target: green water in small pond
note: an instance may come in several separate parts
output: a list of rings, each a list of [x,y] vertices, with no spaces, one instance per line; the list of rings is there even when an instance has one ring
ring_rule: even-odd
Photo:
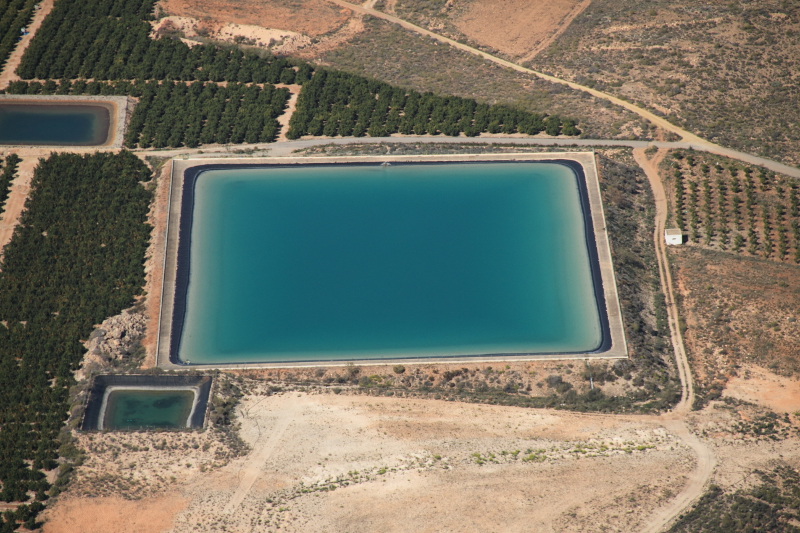
[[[109,394],[106,407],[103,427],[110,430],[139,428],[144,427],[169,429],[186,427],[194,399],[194,392],[190,390],[112,390]]]
[[[0,144],[73,146],[94,146],[104,144],[108,139],[110,120],[110,111],[106,106],[98,105],[38,103],[13,103],[5,101],[0,103]]]
[[[597,349],[602,338],[576,174],[565,165],[541,163],[477,164],[318,167],[210,170],[197,177],[191,236],[191,260],[184,327],[179,349],[180,360],[196,363],[221,363],[448,356],[479,354],[579,352]]]

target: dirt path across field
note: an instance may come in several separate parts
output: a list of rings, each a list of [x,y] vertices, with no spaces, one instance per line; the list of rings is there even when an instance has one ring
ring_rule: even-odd
[[[256,418],[255,420],[257,435],[256,441],[252,445],[254,449],[241,469],[239,485],[223,511],[224,514],[230,514],[237,510],[262,472],[262,468],[267,460],[275,451],[293,420],[305,405],[302,399],[286,396],[281,398],[282,402],[278,409],[278,418],[268,434],[266,428],[261,428]]]
[[[692,376],[679,324],[677,307],[674,296],[672,278],[669,266],[664,235],[664,231],[668,210],[665,191],[658,172],[658,166],[668,151],[660,148],[650,160],[643,148],[635,148],[633,152],[634,158],[645,172],[652,189],[656,208],[654,238],[662,291],[665,295],[670,329],[677,367],[682,387],[681,401],[677,404],[672,413],[666,415],[664,425],[694,451],[697,456],[697,467],[689,477],[688,482],[681,493],[666,506],[658,510],[650,519],[647,527],[641,531],[648,533],[657,533],[670,524],[676,517],[701,496],[714,471],[715,458],[711,450],[689,431],[684,420],[694,402],[694,390]]]
[[[694,401],[694,390],[690,369],[678,320],[678,311],[674,296],[673,284],[666,251],[664,233],[668,210],[666,194],[658,172],[658,166],[668,151],[659,149],[653,158],[649,160],[643,148],[635,148],[632,155],[645,172],[653,192],[656,210],[654,240],[658,260],[662,291],[666,298],[668,317],[672,338],[672,342],[675,352],[676,362],[682,385],[682,395],[681,402],[674,408],[676,412],[685,413],[689,411]]]
[[[278,137],[277,142],[283,142],[288,141],[286,135],[288,131],[291,118],[295,110],[301,87],[300,85],[286,85],[290,92],[290,96],[287,102],[287,106],[283,113],[277,118],[277,120],[280,126],[280,131]]]
[[[343,7],[392,22],[406,29],[429,37],[513,70],[524,73],[533,75],[553,83],[558,83],[608,101],[634,113],[666,131],[679,135],[693,149],[706,151],[723,156],[741,160],[752,164],[766,166],[775,163],[767,159],[743,153],[717,145],[679,127],[647,110],[627,101],[597,90],[572,82],[523,67],[515,63],[503,59],[435,33],[392,15],[341,0],[327,0]],[[780,170],[791,175],[796,175]]]
[[[471,2],[464,12],[453,21],[456,27],[468,37],[480,43],[501,51],[522,63],[530,60],[547,47],[568,28],[571,22],[590,5],[591,0],[553,0],[546,2],[537,2],[514,0],[483,0],[479,2]],[[390,12],[387,4],[385,11]]]
[[[28,35],[23,36],[21,41],[17,45],[0,73],[0,89],[5,89],[9,83],[19,79],[15,71],[20,63],[25,51],[42,23],[53,7],[55,0],[44,0],[39,4],[40,8],[34,12],[33,18],[31,22],[27,27]]]
[[[34,156],[22,156],[22,159],[18,166],[16,178],[11,182],[10,193],[5,205],[0,222],[0,252],[9,243],[13,235],[14,229],[18,223],[28,195],[35,168],[38,162],[38,157]]]

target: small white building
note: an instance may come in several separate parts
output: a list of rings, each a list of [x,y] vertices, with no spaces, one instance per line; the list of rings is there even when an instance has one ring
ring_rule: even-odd
[[[683,244],[683,234],[681,230],[676,228],[669,228],[665,230],[665,240],[668,245],[679,245]]]

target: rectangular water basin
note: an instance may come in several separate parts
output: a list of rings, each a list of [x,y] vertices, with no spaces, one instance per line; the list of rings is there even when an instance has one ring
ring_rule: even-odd
[[[110,127],[114,110],[109,104],[95,103],[66,103],[37,101],[35,103],[23,100],[0,100],[0,144],[11,145],[80,146],[99,146],[108,143],[112,134]]]
[[[211,383],[211,378],[207,376],[164,376],[109,375],[96,377],[92,385],[83,422],[82,429],[91,430],[188,429],[203,427],[204,420]]]
[[[610,346],[605,302],[582,166],[570,161],[424,164],[304,165],[253,168],[219,165],[189,169],[184,176],[176,284],[170,348],[172,361],[187,364],[209,364],[449,357],[488,355],[594,353]]]

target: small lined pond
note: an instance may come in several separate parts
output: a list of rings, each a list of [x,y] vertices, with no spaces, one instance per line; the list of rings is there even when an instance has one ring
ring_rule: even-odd
[[[110,106],[101,104],[63,104],[50,102],[0,101],[0,144],[13,145],[87,146],[96,146],[105,144],[110,137],[111,110]]]
[[[138,390],[122,389],[109,391],[104,412],[102,429],[116,430],[125,429],[151,428],[168,429],[181,429],[189,426],[189,419],[195,399],[195,391],[175,389],[167,390]]]

